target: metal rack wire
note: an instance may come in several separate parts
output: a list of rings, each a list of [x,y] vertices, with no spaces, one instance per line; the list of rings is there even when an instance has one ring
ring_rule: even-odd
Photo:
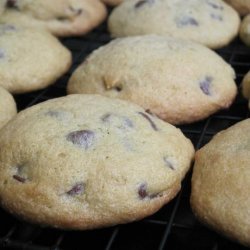
[[[245,248],[224,238],[201,225],[194,217],[189,207],[190,186],[191,172],[183,182],[182,190],[176,198],[157,213],[141,221],[125,225],[119,225],[115,227],[90,231],[64,231],[53,229],[42,228],[19,221],[1,209],[0,210],[0,249],[47,250],[77,250],[90,249],[121,250],[176,249],[231,250],[243,250]],[[19,110],[23,109],[43,101],[53,98],[66,95],[65,87],[68,79],[73,71],[84,59],[89,53],[100,46],[110,42],[110,37],[106,30],[106,24],[104,24],[86,36],[79,38],[69,38],[62,41],[73,53],[73,65],[69,72],[53,85],[43,90],[22,95],[15,96]],[[190,138],[197,149],[207,143],[213,135],[220,131],[249,116],[247,105],[247,101],[239,94],[231,108],[216,114],[203,121],[193,124],[180,127],[186,136]],[[217,51],[221,56],[233,66],[237,73],[237,84],[239,85],[244,75],[250,68],[250,49],[245,46],[237,39],[227,47]]]

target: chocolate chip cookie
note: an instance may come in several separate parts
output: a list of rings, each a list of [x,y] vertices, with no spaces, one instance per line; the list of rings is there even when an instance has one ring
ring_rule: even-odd
[[[176,37],[195,41],[203,44],[211,48],[218,48],[226,45],[237,35],[240,23],[240,19],[237,12],[231,7],[225,3],[219,0],[190,0],[186,1],[180,0],[127,0],[114,9],[110,16],[108,23],[111,34],[115,37],[119,37],[141,35],[149,34],[170,35]]]
[[[204,118],[221,109],[228,108],[233,101],[237,91],[234,80],[235,74],[233,69],[219,56],[209,49],[199,44],[165,36],[148,35],[146,36],[122,38],[117,39],[93,52],[73,74],[68,85],[68,93],[94,93],[101,94],[106,96],[128,100],[138,104],[150,112],[164,120],[174,124],[190,123]]]
[[[4,13],[0,18],[0,22],[2,22],[22,25],[27,27],[44,28],[57,36],[72,36],[83,35],[101,23],[106,18],[106,10],[105,5],[98,0],[28,0],[7,0],[7,7]]]
[[[191,142],[184,136],[180,130],[147,113],[140,107],[127,102],[95,95],[72,95],[47,101],[20,112],[0,134],[0,201],[2,206],[10,212],[34,223],[56,227],[72,229],[88,229],[108,226],[121,223],[125,223],[140,219],[155,212],[174,197],[180,189],[181,182],[189,168],[194,152]]]
[[[0,87],[0,129],[13,117],[16,115],[17,111],[15,102],[11,94],[7,92],[4,88]]]
[[[0,86],[2,86],[12,93],[22,93],[40,89],[46,87],[54,82],[68,70],[71,64],[71,54],[56,38],[46,31],[30,29],[8,24],[0,24]]]
[[[250,119],[247,119],[216,135],[210,142],[197,152],[195,159],[195,164],[192,179],[191,205],[196,216],[204,223],[215,230],[234,240],[238,241],[245,245],[250,246],[250,190],[250,138]]]

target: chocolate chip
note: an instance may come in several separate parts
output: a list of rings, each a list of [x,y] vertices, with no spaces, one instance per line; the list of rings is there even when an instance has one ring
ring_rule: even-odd
[[[78,8],[78,9],[71,6],[69,8],[75,15],[79,15],[84,11],[80,8]]]
[[[138,194],[140,199],[142,200],[147,198],[152,199],[159,197],[163,196],[162,195],[162,193],[158,193],[148,194],[147,189],[147,183],[144,183],[140,184],[140,185],[138,189]]]
[[[17,8],[17,0],[7,0],[7,5],[6,3],[7,7],[12,8]]]
[[[93,144],[95,137],[95,133],[93,131],[89,130],[81,130],[79,131],[75,131],[68,134],[66,138],[68,138],[66,139],[74,144],[84,148],[86,150],[90,148]]]
[[[13,178],[18,181],[22,183],[25,183],[26,179],[18,175],[13,175]]]
[[[63,21],[62,22],[68,21],[68,18],[64,16],[59,16],[55,18],[59,21]]]
[[[173,164],[168,158],[169,157],[164,157],[163,159],[166,166],[172,170],[175,170],[175,168]]]
[[[118,118],[122,123],[122,125],[118,127],[121,128],[125,128],[130,127],[128,128],[133,128],[134,126],[133,121],[128,118],[127,117],[115,114],[108,113],[104,115],[101,118],[101,120],[105,123],[109,123],[113,120],[111,119]]]
[[[207,2],[208,5],[215,9],[223,10],[224,9],[223,6],[219,5],[216,4],[211,2]]]
[[[83,182],[80,182],[76,184],[72,187],[72,189],[66,192],[68,195],[74,196],[83,194],[85,185],[84,184]]]
[[[10,24],[5,24],[0,26],[4,28],[2,29],[5,31],[16,31],[17,30],[15,26]]]
[[[113,88],[115,89],[115,90],[119,92],[122,91],[122,87],[121,86],[117,86]]]
[[[210,76],[206,76],[204,80],[200,81],[199,86],[200,84],[200,89],[202,90],[205,95],[209,95],[210,97],[211,93],[211,84],[213,80],[214,79]]]
[[[177,20],[177,25],[178,27],[189,26],[198,26],[199,24],[197,20],[192,17],[186,16],[185,16],[181,17],[181,18]]]
[[[212,19],[220,21],[223,21],[223,17],[222,16],[217,14],[211,13],[210,15]]]
[[[109,113],[106,114],[101,117],[101,120],[104,122],[109,122],[110,120],[111,114]]]
[[[138,194],[140,199],[144,199],[148,196],[147,189],[147,184],[146,183],[142,183],[139,187],[138,190]]]
[[[151,119],[148,115],[142,112],[138,112],[138,114],[139,114],[145,118],[147,121],[148,119],[148,121],[153,129],[156,131],[158,131],[158,129],[156,125]]]
[[[53,110],[49,110],[51,111],[46,112],[46,115],[53,117],[57,117],[56,118],[60,116],[61,112],[59,111]]]

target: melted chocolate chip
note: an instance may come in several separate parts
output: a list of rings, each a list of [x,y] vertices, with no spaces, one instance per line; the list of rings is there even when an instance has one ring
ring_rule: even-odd
[[[139,186],[138,190],[138,194],[140,199],[142,200],[147,198],[149,199],[153,199],[159,197],[163,196],[161,195],[163,194],[159,193],[148,194],[147,189],[147,183],[143,183]]]
[[[46,111],[46,115],[53,117],[57,117],[56,118],[60,116],[61,113],[59,112],[61,111],[51,110],[47,112]]]
[[[71,6],[69,8],[75,15],[79,15],[82,14],[83,10],[80,8],[78,9]]]
[[[163,158],[163,159],[166,166],[172,170],[175,170],[175,168],[172,162],[166,157]]]
[[[211,18],[215,20],[222,21],[223,21],[223,17],[220,15],[212,13],[211,15],[210,13]]]
[[[211,2],[207,2],[208,5],[215,9],[223,10],[224,9],[223,6],[219,5],[216,4]]]
[[[72,189],[66,192],[68,195],[74,196],[83,194],[85,185],[84,184],[83,182],[80,182],[76,184],[72,187]]]
[[[117,86],[113,88],[118,92],[122,91],[122,87],[121,86]]]
[[[138,1],[135,5],[135,8],[138,8],[142,6],[148,2],[147,0],[142,0]]]
[[[140,198],[140,199],[144,199],[148,196],[147,189],[147,184],[146,183],[142,183],[139,187],[138,190],[138,194]]]
[[[183,17],[177,21],[177,25],[178,27],[191,26],[198,26],[199,24],[197,20],[192,17],[186,16]]]
[[[89,130],[79,130],[81,131],[76,131],[72,132],[67,135],[66,139],[71,142],[75,145],[77,145],[85,149],[86,150],[90,148],[93,144],[95,137],[95,133],[93,131]]]
[[[108,123],[112,121],[112,119],[117,118],[122,121],[122,126],[119,128],[128,128],[126,127],[133,128],[134,126],[133,122],[129,119],[129,118],[115,114],[108,113],[104,115],[101,118],[101,119],[104,123]]]
[[[138,114],[139,114],[145,118],[147,121],[148,119],[148,121],[153,129],[156,131],[158,131],[158,129],[156,125],[148,115],[142,112],[138,112]]]
[[[200,84],[200,89],[202,90],[205,95],[209,95],[210,97],[211,93],[211,84],[213,80],[214,79],[210,76],[206,76],[204,80],[200,81],[199,86]]]
[[[13,178],[18,181],[22,183],[25,183],[26,179],[18,175],[13,175]]]
[[[146,4],[153,4],[155,0],[141,0],[137,2],[134,6],[135,8],[139,8]]]
[[[62,22],[68,21],[68,18],[64,16],[60,16],[55,18],[59,21],[63,21]]]

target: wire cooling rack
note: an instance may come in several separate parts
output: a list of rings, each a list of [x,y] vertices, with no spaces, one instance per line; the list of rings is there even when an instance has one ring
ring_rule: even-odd
[[[190,209],[189,203],[191,174],[189,174],[183,182],[182,189],[178,196],[154,215],[141,221],[125,225],[119,225],[115,227],[90,231],[65,231],[43,228],[25,223],[21,222],[10,215],[6,212],[0,209],[0,249],[37,250],[90,250],[94,249],[107,250],[149,250],[176,249],[180,250],[184,249],[205,250],[242,250],[246,248],[230,241],[201,225],[194,217]],[[38,103],[54,98],[66,95],[66,84],[70,76],[74,70],[84,59],[90,52],[110,41],[110,37],[106,29],[106,23],[99,27],[84,37],[78,38],[68,38],[61,41],[73,52],[73,65],[69,72],[65,75],[53,85],[43,90],[22,95],[15,96],[19,111]],[[209,141],[214,134],[248,117],[247,101],[239,94],[231,108],[216,114],[203,121],[193,124],[180,127],[186,136],[190,138],[197,149],[201,147]],[[245,73],[250,69],[250,49],[243,45],[242,42],[237,39],[227,47],[217,51],[223,58],[233,66],[237,73],[237,83],[239,87]]]

